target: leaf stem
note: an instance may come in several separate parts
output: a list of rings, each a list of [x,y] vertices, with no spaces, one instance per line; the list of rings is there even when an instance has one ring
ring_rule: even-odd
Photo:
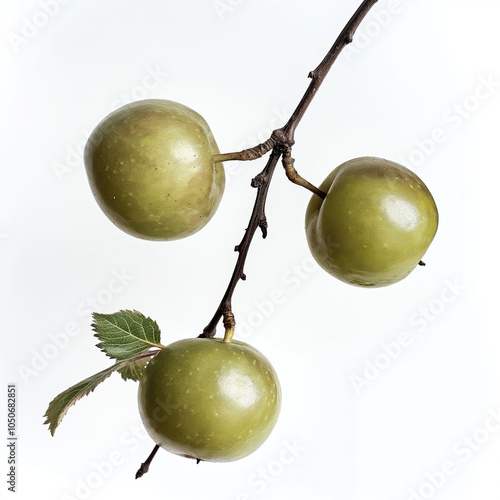
[[[256,159],[271,151],[270,156],[264,169],[252,181],[252,187],[257,188],[257,193],[249,223],[242,240],[235,250],[239,253],[234,270],[222,299],[214,315],[199,337],[211,338],[215,335],[217,325],[221,318],[232,314],[232,296],[239,281],[246,279],[244,268],[250,245],[257,229],[261,229],[263,238],[267,237],[267,220],[265,214],[265,205],[270,183],[278,161],[283,157],[283,163],[288,177],[291,181],[308,189],[324,199],[325,193],[314,186],[299,175],[293,165],[293,159],[291,155],[291,149],[295,141],[294,136],[297,127],[333,64],[345,46],[352,42],[353,35],[364,18],[378,0],[364,0],[343,29],[326,55],[317,67],[308,74],[311,81],[301,100],[285,125],[281,128],[274,130],[271,136],[267,141],[252,148],[234,153],[221,154],[213,157],[215,161],[241,160],[243,161]]]

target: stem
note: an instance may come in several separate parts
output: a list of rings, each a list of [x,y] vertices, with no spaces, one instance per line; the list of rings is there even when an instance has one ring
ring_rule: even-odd
[[[301,176],[298,173],[294,166],[294,160],[291,156],[291,152],[287,150],[283,155],[282,161],[287,177],[291,182],[303,187],[307,189],[318,196],[322,199],[326,199],[326,193],[321,190],[309,182]]]
[[[223,341],[227,343],[230,343],[234,334],[234,332],[235,328],[233,327],[225,329],[225,332]]]
[[[217,325],[219,321],[223,316],[232,315],[232,297],[239,280],[245,280],[244,266],[250,245],[256,231],[260,226],[262,233],[264,239],[267,235],[267,222],[265,214],[265,204],[271,179],[281,154],[281,150],[276,146],[272,152],[266,165],[262,172],[255,177],[252,181],[252,187],[257,188],[257,194],[250,220],[242,240],[235,248],[239,255],[227,289],[212,319],[199,337],[212,338],[215,334]]]
[[[366,15],[378,0],[364,0],[343,29],[335,42],[317,68],[309,73],[310,83],[305,93],[287,122],[283,127],[273,131],[271,137],[263,143],[243,151],[218,155],[214,156],[214,161],[245,160],[252,160],[262,156],[271,150],[271,154],[265,167],[252,181],[252,187],[257,187],[257,193],[253,209],[248,226],[241,242],[235,249],[239,255],[232,275],[225,293],[213,317],[199,337],[211,338],[215,335],[217,325],[222,317],[232,319],[229,333],[226,325],[226,338],[233,334],[235,323],[232,311],[232,296],[239,281],[246,279],[244,268],[249,249],[256,230],[260,227],[264,239],[267,234],[267,222],[265,214],[265,205],[270,183],[278,162],[283,155],[285,169],[289,178],[323,198],[325,194],[301,177],[294,169],[291,154],[291,148],[295,142],[294,135],[297,127],[333,64],[345,46],[352,42],[354,33]]]
[[[284,134],[293,145],[295,129],[300,122],[326,76],[334,63],[345,46],[351,43],[355,32],[366,15],[378,0],[364,0],[358,9],[353,15],[339,35],[331,48],[316,69],[310,72],[308,76],[311,80],[310,84],[300,102],[283,129]]]
[[[146,473],[149,471],[149,467],[157,452],[160,447],[157,443],[148,457],[145,462],[142,463],[140,467],[136,473],[135,478],[137,479],[141,477]]]
[[[276,142],[273,136],[272,136],[263,143],[260,144],[251,148],[236,152],[213,155],[213,162],[216,163],[235,160],[244,161],[248,161],[257,159],[261,157],[272,149]]]

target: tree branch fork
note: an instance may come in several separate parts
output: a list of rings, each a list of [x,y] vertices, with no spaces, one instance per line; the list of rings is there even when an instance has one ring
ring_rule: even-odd
[[[269,139],[255,146],[241,151],[214,155],[214,162],[239,161],[253,161],[269,153],[269,158],[264,168],[257,176],[253,178],[251,184],[257,191],[255,201],[250,219],[241,242],[234,248],[238,255],[234,270],[224,295],[214,315],[199,337],[206,338],[211,338],[215,336],[217,326],[222,317],[226,333],[224,338],[230,340],[236,324],[232,310],[232,297],[238,281],[246,279],[244,268],[249,248],[256,231],[260,228],[264,239],[267,235],[268,226],[265,210],[267,195],[276,166],[280,160],[284,168],[286,176],[291,182],[308,190],[314,194],[324,199],[327,194],[301,176],[295,168],[295,161],[292,156],[292,149],[295,142],[295,131],[297,127],[335,61],[345,46],[351,43],[355,32],[365,17],[378,0],[364,0],[345,26],[326,55],[317,67],[309,73],[310,83],[296,108],[284,126],[273,131]]]

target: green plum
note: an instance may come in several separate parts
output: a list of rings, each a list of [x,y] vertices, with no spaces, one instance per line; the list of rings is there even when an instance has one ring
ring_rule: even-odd
[[[150,361],[140,382],[138,396],[140,415],[147,431],[156,444],[175,454],[204,461],[223,462],[233,461],[244,457],[255,451],[268,437],[275,425],[279,414],[281,402],[281,389],[276,373],[267,358],[252,346],[237,340],[226,342],[221,339],[192,338],[177,341],[165,347]]]
[[[91,189],[99,206],[110,220],[123,231],[138,238],[153,240],[175,240],[194,234],[206,225],[215,213],[224,192],[225,176],[222,163],[214,163],[213,155],[220,152],[208,125],[202,116],[184,105],[168,100],[150,99],[130,103],[116,110],[103,119],[91,134],[85,148],[84,161]]]
[[[390,285],[403,279],[418,265],[435,236],[438,226],[438,211],[432,195],[422,180],[409,169],[394,162],[374,157],[362,157],[347,161],[332,171],[320,185],[320,189],[327,194],[325,199],[313,194],[306,211],[306,236],[312,255],[322,268],[337,278],[350,284],[367,287],[378,287]]]

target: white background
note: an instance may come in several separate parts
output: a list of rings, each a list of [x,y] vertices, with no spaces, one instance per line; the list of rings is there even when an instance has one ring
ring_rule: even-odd
[[[163,343],[197,335],[213,315],[237,258],[232,249],[243,236],[255,194],[248,184],[265,163],[227,164],[227,188],[218,213],[204,230],[189,239],[170,243],[143,242],[118,231],[100,212],[88,188],[80,152],[89,133],[106,114],[126,102],[147,97],[171,99],[192,107],[206,118],[223,152],[253,145],[286,121],[309,82],[307,78],[359,4],[355,1],[312,0],[308,2],[224,0],[169,1],[7,1],[0,6],[1,106],[0,256],[1,260],[2,409],[0,438],[6,434],[6,386],[15,382],[18,393],[18,499],[102,499],[126,497],[221,500],[270,499],[404,500],[425,498],[498,500],[500,496],[500,382],[498,310],[497,180],[500,109],[500,5],[497,0],[380,0],[362,25],[352,45],[340,56],[297,131],[294,155],[299,172],[317,184],[338,164],[355,156],[376,155],[406,163],[428,184],[440,209],[440,229],[420,268],[398,285],[369,291],[340,283],[316,267],[308,253],[302,219],[310,194],[289,183],[278,169],[271,189],[268,207],[269,237],[253,241],[246,269],[248,280],[239,284],[233,301],[241,338],[255,345],[274,363],[284,390],[280,421],[268,441],[250,457],[231,464],[198,464],[161,451],[146,476],[136,481],[133,475],[154,445],[142,429],[136,405],[136,385],[114,375],[69,411],[53,438],[42,421],[49,400],[71,385],[111,364],[97,348],[90,327],[90,312],[137,309],[160,323]],[[5,439],[0,461],[6,473],[8,452]],[[6,475],[0,488],[7,491]]]

